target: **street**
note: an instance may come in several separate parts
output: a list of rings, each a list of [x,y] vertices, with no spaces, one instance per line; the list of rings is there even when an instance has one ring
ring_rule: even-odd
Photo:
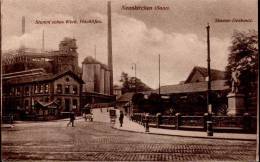
[[[232,161],[254,161],[256,154],[256,141],[250,141],[226,140],[206,139],[182,137],[165,136],[122,131],[111,128],[111,124],[97,121],[91,122],[86,122],[82,119],[75,120],[75,127],[66,127],[68,120],[62,120],[46,122],[21,122],[16,124],[14,128],[7,128],[2,131],[2,142],[3,160],[7,161],[20,160],[46,160],[53,161],[57,160],[64,161],[84,161],[88,160],[101,161],[198,161],[202,160],[207,161],[223,160]]]

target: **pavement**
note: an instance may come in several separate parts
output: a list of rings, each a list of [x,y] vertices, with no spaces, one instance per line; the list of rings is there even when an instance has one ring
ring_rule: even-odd
[[[258,138],[257,134],[252,134],[232,133],[218,133],[214,132],[212,136],[207,136],[207,132],[197,131],[174,130],[158,128],[149,128],[149,132],[145,132],[145,127],[137,123],[132,121],[126,116],[125,115],[123,125],[124,126],[120,127],[118,116],[119,118],[119,110],[116,110],[117,117],[115,121],[116,121],[115,124],[112,124],[112,128],[117,129],[123,131],[133,132],[151,134],[162,135],[171,136],[188,137],[197,138],[218,139],[237,140],[254,141]],[[92,113],[94,114],[94,121],[101,122],[110,123],[111,121],[110,122],[109,110],[114,108],[101,108],[99,109],[93,109]],[[3,124],[2,123],[1,128],[12,128],[16,125],[10,124]],[[76,117],[76,120],[82,119],[82,117]],[[70,120],[68,119],[60,119],[63,120]]]
[[[14,126],[14,124],[1,124],[1,128],[13,128]]]
[[[206,139],[200,140],[196,138],[159,135],[122,131],[111,127],[111,123],[99,122],[97,116],[93,122],[85,122],[83,118],[77,117],[75,123],[75,127],[67,127],[68,120],[61,120],[35,123],[29,122],[20,122],[16,124],[14,128],[2,130],[2,153],[3,161],[161,161],[216,161],[255,161],[257,141],[226,140],[214,139]]]
[[[238,140],[243,140],[256,141],[257,137],[257,135],[255,134],[251,134],[231,133],[213,133],[213,136],[207,136],[207,132],[197,131],[190,131],[178,130],[174,130],[158,128],[149,128],[149,132],[145,132],[145,127],[137,123],[132,121],[127,117],[125,115],[123,125],[124,126],[120,127],[119,120],[117,119],[115,124],[112,127],[119,130],[126,131],[135,132],[152,134],[161,135],[173,136],[188,137],[199,138],[218,139]]]
[[[255,161],[256,155],[256,148],[257,142],[254,140],[244,140],[214,139],[206,138],[202,140],[188,136],[184,137],[184,133],[179,136],[175,134],[179,132],[186,132],[187,135],[195,134],[194,131],[184,131],[151,128],[149,133],[144,133],[144,127],[136,123],[131,121],[126,116],[123,127],[120,128],[117,117],[115,125],[111,123],[108,109],[97,109],[93,110],[94,118],[93,122],[86,121],[81,117],[76,117],[75,123],[75,127],[67,127],[68,119],[58,120],[43,122],[16,121],[12,128],[2,130],[2,156],[4,161],[69,161],[213,161]],[[173,135],[168,131],[177,132]],[[206,136],[206,132],[200,132]],[[119,111],[116,112],[118,117]],[[162,132],[167,130],[168,133]],[[157,130],[157,134],[153,130]],[[231,136],[234,134],[227,134]]]

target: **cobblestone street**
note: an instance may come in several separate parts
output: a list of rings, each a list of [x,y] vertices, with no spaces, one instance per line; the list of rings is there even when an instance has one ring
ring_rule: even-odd
[[[175,137],[147,134],[127,132],[113,129],[109,123],[95,122],[86,122],[81,119],[76,121],[75,127],[67,127],[66,125],[67,121],[46,122],[40,123],[19,123],[13,128],[3,130],[2,132],[3,140],[2,138],[3,159],[7,161],[18,160],[59,160],[63,161],[67,160],[74,161],[86,160],[107,161],[111,160],[120,161],[170,161],[174,160],[181,161],[198,161],[202,160],[209,161],[209,160],[246,161],[254,160],[256,152],[256,142],[252,141],[223,140],[191,138],[185,137]]]

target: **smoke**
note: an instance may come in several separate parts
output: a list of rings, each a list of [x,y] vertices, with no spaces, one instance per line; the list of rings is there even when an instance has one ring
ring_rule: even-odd
[[[137,66],[137,77],[153,88],[158,87],[158,55],[161,55],[161,85],[176,84],[181,80],[185,80],[193,66],[206,66],[206,38],[194,32],[187,33],[169,32],[164,31],[157,27],[149,26],[145,22],[126,15],[124,16],[118,13],[112,13],[112,32],[113,50],[114,78],[115,84],[119,82],[122,71],[126,72],[133,76],[134,72],[131,68],[134,62]],[[22,44],[27,47],[41,49],[42,43],[42,32],[44,29],[45,35],[45,49],[52,49],[57,50],[60,41],[65,37],[75,37],[77,41],[79,57],[79,65],[88,56],[94,56],[94,49],[96,45],[96,58],[103,63],[107,63],[107,18],[106,13],[92,12],[85,15],[74,15],[46,13],[39,12],[35,12],[30,16],[26,16],[26,33],[20,37],[19,31],[21,23],[20,18],[15,19],[15,21],[7,22],[7,18],[4,19],[3,50],[19,48]],[[211,39],[211,44],[212,68],[223,69],[226,64],[229,42],[229,38],[218,38],[213,36]],[[97,19],[103,23],[92,24],[94,23],[82,24],[35,24],[36,20],[46,21],[51,20],[73,20],[76,19]],[[12,31],[17,34],[8,34]]]

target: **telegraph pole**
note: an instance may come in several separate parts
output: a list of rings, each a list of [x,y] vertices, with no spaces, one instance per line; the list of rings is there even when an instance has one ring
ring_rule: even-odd
[[[94,57],[96,61],[96,44],[94,47]]]
[[[207,65],[208,79],[208,83],[207,98],[207,105],[209,106],[211,103],[211,96],[210,98],[211,94],[211,74],[210,70],[211,72],[210,63],[210,28],[209,23],[206,28],[207,30]]]
[[[1,108],[0,112],[1,110],[0,114],[1,112],[0,116],[1,120],[0,118],[0,124],[2,127],[2,116],[3,111],[2,108],[3,110],[2,103],[3,105],[2,99],[3,95],[2,97],[2,65],[0,67],[0,78],[1,76],[0,81],[0,110]],[[0,62],[2,63],[2,1],[0,1],[0,25],[1,23],[0,28]],[[0,134],[0,140],[2,144],[2,133],[2,131]],[[2,159],[2,151],[0,154],[0,159]],[[0,147],[1,151],[2,149],[2,145]]]
[[[160,53],[158,57],[159,57],[159,97],[161,93],[160,88]]]
[[[135,75],[134,73],[135,77],[135,94],[137,91],[137,80],[136,76],[137,78],[136,71],[136,63],[133,63],[134,66],[132,66],[132,70],[133,68]]]
[[[207,63],[208,77],[208,81],[207,98],[207,103],[208,113],[207,130],[207,136],[213,136],[213,130],[212,117],[212,113],[211,96],[211,74],[210,70],[211,72],[210,63],[210,28],[209,23],[206,28],[207,30]]]

